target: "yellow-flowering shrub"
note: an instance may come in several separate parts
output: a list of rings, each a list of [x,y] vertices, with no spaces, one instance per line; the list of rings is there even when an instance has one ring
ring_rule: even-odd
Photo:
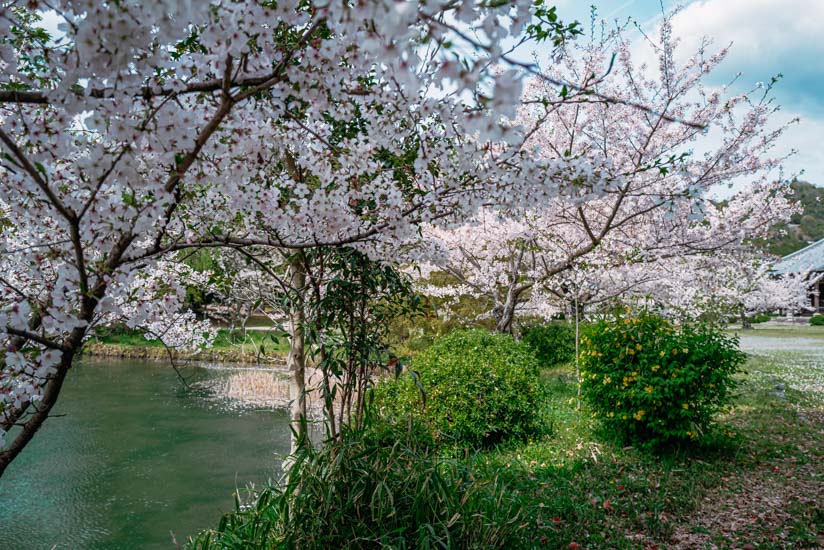
[[[645,313],[637,316],[603,321],[591,327],[581,340],[582,395],[607,429],[630,442],[653,446],[679,441],[696,439],[706,430],[714,415],[727,400],[734,385],[733,376],[744,361],[744,354],[738,350],[738,341],[705,325],[676,325],[658,316]]]

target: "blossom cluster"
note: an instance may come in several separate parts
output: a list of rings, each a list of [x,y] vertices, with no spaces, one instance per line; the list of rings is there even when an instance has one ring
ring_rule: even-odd
[[[297,249],[325,245],[355,245],[377,258],[391,259],[398,247],[418,239],[421,222],[449,223],[487,201],[529,202],[557,193],[559,182],[587,170],[585,161],[529,157],[521,153],[524,130],[507,122],[519,104],[520,77],[509,70],[492,69],[506,63],[503,40],[526,35],[533,2],[440,1],[419,3],[384,0],[360,3],[244,0],[238,1],[5,1],[0,7],[0,222],[4,229],[0,237],[0,336],[8,353],[0,374],[0,429],[31,423],[0,456],[0,473],[28,441],[53,404],[75,356],[95,325],[116,320],[146,329],[171,345],[208,344],[208,331],[183,306],[180,295],[184,285],[162,261],[192,247],[264,247]],[[50,37],[39,21],[44,12],[60,20],[58,34]]]

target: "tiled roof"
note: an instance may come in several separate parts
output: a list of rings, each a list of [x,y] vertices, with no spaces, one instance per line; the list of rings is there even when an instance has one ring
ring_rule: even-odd
[[[800,273],[816,271],[824,271],[824,238],[810,245],[783,258],[773,266],[773,271],[780,274],[795,273]]]

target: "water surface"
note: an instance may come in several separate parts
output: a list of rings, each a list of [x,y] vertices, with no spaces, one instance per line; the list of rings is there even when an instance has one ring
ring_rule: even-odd
[[[83,549],[173,548],[171,532],[181,543],[198,530],[216,525],[222,513],[233,507],[233,492],[251,482],[260,484],[279,475],[279,455],[289,451],[288,419],[285,412],[244,407],[183,385],[171,367],[162,363],[104,362],[81,364],[69,374],[55,411],[56,417],[50,419],[0,480],[0,548],[7,550],[50,548]],[[218,381],[232,373],[231,369],[183,368],[183,374],[193,382]]]

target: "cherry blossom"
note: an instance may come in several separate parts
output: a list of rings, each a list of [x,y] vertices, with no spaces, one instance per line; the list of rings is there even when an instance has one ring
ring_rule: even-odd
[[[587,160],[529,156],[523,152],[524,130],[504,120],[519,107],[519,78],[500,44],[509,37],[528,39],[532,2],[441,1],[416,3],[387,0],[355,3],[279,1],[124,1],[56,0],[49,2],[11,0],[0,4],[0,225],[0,296],[0,332],[7,355],[0,377],[0,426],[9,444],[0,452],[0,475],[46,420],[84,340],[100,325],[117,321],[139,326],[172,345],[208,345],[209,330],[183,309],[181,272],[172,267],[182,251],[198,247],[266,247],[296,250],[325,245],[357,245],[376,258],[391,259],[398,248],[420,239],[420,223],[452,223],[486,202],[528,203],[557,194],[560,184],[587,172]],[[51,37],[38,28],[38,15],[47,12],[61,19],[59,35]]]
[[[530,204],[506,202],[490,205],[460,228],[427,227],[429,265],[422,274],[440,271],[450,276],[450,283],[436,288],[424,281],[424,291],[434,295],[467,295],[487,299],[499,331],[510,331],[517,314],[557,309],[552,296],[558,297],[571,269],[591,274],[607,270],[614,281],[598,284],[602,291],[634,288],[649,278],[656,263],[679,257],[704,256],[745,248],[777,221],[784,220],[795,211],[781,172],[781,159],[770,155],[785,126],[774,130],[767,124],[776,111],[768,87],[755,87],[751,93],[734,96],[703,81],[726,56],[726,48],[711,54],[706,44],[681,64],[677,63],[668,17],[657,40],[648,39],[658,55],[658,67],[635,66],[623,28],[568,45],[561,60],[547,71],[553,78],[595,90],[601,97],[552,101],[554,89],[543,76],[527,81],[516,121],[527,135],[521,149],[537,157],[585,159],[588,169],[578,172],[575,186],[560,187],[558,193]],[[716,198],[719,187],[735,184],[738,192],[723,202]],[[638,110],[637,104],[649,105],[650,110]]]

